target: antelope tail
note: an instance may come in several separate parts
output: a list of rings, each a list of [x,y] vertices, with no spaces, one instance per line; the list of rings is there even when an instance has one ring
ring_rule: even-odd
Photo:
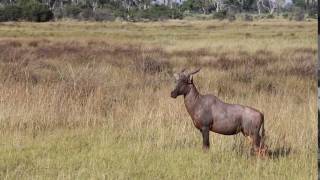
[[[264,145],[265,136],[264,121],[264,117],[262,114],[262,124],[259,131],[259,134],[261,138],[260,145],[260,147],[263,147]]]

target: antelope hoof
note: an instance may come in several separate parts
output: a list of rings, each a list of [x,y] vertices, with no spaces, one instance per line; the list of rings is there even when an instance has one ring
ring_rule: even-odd
[[[202,148],[204,152],[208,152],[209,151],[209,147],[207,146],[203,146]]]

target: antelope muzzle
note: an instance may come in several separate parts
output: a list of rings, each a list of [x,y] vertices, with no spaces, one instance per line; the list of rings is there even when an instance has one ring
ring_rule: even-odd
[[[175,90],[171,92],[171,96],[172,98],[176,98],[178,95],[177,91]]]

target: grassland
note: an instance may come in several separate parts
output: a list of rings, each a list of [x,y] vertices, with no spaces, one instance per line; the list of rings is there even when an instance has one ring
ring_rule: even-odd
[[[317,174],[317,129],[316,110],[317,94],[315,70],[317,49],[316,36],[316,22],[292,22],[281,20],[271,20],[255,22],[193,21],[177,21],[146,23],[130,23],[122,22],[102,23],[80,22],[24,23],[0,23],[0,179],[315,179]],[[170,92],[174,87],[172,74],[184,67],[191,69],[198,67],[203,69],[193,78],[201,93],[213,93],[226,102],[243,104],[257,108],[265,114],[266,141],[270,150],[270,158],[260,159],[249,155],[250,145],[242,135],[226,136],[211,133],[211,150],[205,154],[201,149],[201,135],[194,127],[185,109],[182,98],[174,99],[170,98]]]

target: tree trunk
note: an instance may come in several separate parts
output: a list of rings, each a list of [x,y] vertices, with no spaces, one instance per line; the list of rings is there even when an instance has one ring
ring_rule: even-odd
[[[219,8],[219,1],[216,1],[216,12],[218,13],[220,11]]]
[[[93,12],[95,12],[98,5],[98,2],[96,1],[94,1],[92,2]]]
[[[172,0],[167,0],[168,6],[172,9],[173,8],[173,4]]]
[[[258,14],[260,15],[261,13],[261,9],[260,0],[258,0],[257,3]]]
[[[204,7],[202,7],[202,12],[203,10],[204,15],[206,15],[206,11]]]

